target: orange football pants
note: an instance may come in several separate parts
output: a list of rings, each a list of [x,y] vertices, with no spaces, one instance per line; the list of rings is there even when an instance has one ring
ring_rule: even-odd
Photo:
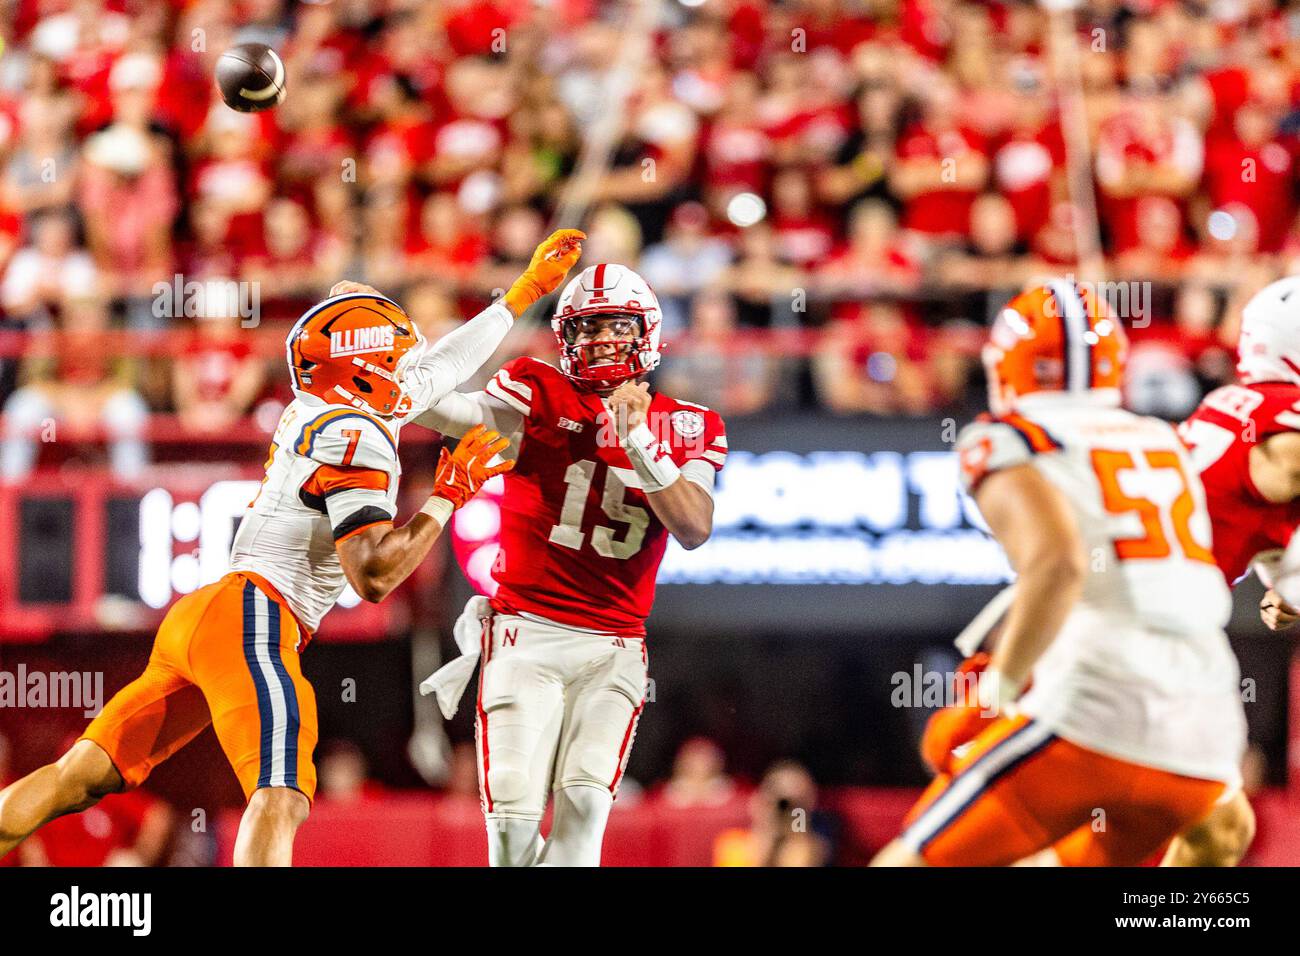
[[[1064,740],[1025,715],[999,718],[977,737],[948,774],[937,776],[907,818],[901,841],[933,866],[995,866],[1012,864],[1085,827],[1089,834],[1088,853],[1070,861],[1077,865],[1128,866],[1140,864],[1185,827],[1204,818],[1225,788],[1223,782],[1184,776],[1109,757]]]
[[[317,781],[312,756],[317,739],[317,713],[313,689],[301,671],[298,650],[305,633],[277,591],[255,574],[233,573],[178,600],[168,612],[157,633],[149,661],[142,675],[115,695],[82,735],[105,750],[130,789],[142,783],[151,771],[212,724],[226,756],[237,775],[246,797],[261,787],[290,787],[312,799]]]

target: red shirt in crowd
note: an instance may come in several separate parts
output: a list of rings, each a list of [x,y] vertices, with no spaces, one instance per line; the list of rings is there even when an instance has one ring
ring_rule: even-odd
[[[1276,252],[1281,248],[1297,209],[1293,193],[1294,157],[1286,147],[1275,140],[1256,148],[1250,147],[1233,137],[1220,139],[1208,145],[1205,168],[1205,188],[1213,208],[1222,208],[1230,204],[1241,204],[1251,210],[1257,221],[1259,233],[1259,252]]]
[[[937,188],[916,194],[906,203],[902,224],[906,228],[932,235],[956,234],[967,235],[969,231],[970,210],[983,184],[971,183],[968,188]],[[956,159],[970,152],[985,153],[983,138],[971,130],[956,128],[934,131],[919,123],[907,131],[900,140],[897,149],[898,159],[925,158],[937,160]]]
[[[29,838],[37,843],[52,867],[101,867],[114,851],[128,849],[135,845],[145,818],[158,802],[155,798],[139,790],[108,795],[95,806],[85,811],[60,817],[47,824]]]

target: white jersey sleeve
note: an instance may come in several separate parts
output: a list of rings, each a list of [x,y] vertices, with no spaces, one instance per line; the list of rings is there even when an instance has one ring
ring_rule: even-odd
[[[302,486],[300,496],[304,503],[327,514],[336,541],[377,523],[392,521],[396,515],[395,492],[400,472],[395,438],[382,423],[364,413],[329,412],[304,425],[294,450],[316,466]]]
[[[964,427],[958,435],[956,447],[959,457],[962,486],[968,494],[973,494],[983,479],[994,472],[1030,463],[1038,453],[1055,450],[1052,446],[1053,440],[1040,429],[1033,431],[1009,421],[990,419],[975,421]]]

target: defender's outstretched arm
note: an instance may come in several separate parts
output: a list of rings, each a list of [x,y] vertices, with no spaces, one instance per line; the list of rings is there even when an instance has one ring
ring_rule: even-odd
[[[485,481],[514,467],[513,460],[489,467],[487,462],[506,446],[507,439],[479,425],[467,434],[454,453],[442,450],[433,493],[424,507],[403,526],[397,527],[387,519],[364,526],[337,541],[336,548],[346,576],[358,594],[367,601],[378,603],[411,574],[427,555],[453,513],[473,496]]]

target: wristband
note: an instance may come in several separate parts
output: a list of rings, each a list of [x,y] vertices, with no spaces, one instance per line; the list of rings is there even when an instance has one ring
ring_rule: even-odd
[[[455,508],[453,502],[440,496],[434,495],[429,498],[419,512],[426,515],[437,521],[440,527],[445,528]]]
[[[644,492],[651,493],[661,491],[675,483],[680,476],[680,470],[671,457],[668,445],[658,440],[644,422],[630,430],[622,444],[634,469],[642,481]]]

